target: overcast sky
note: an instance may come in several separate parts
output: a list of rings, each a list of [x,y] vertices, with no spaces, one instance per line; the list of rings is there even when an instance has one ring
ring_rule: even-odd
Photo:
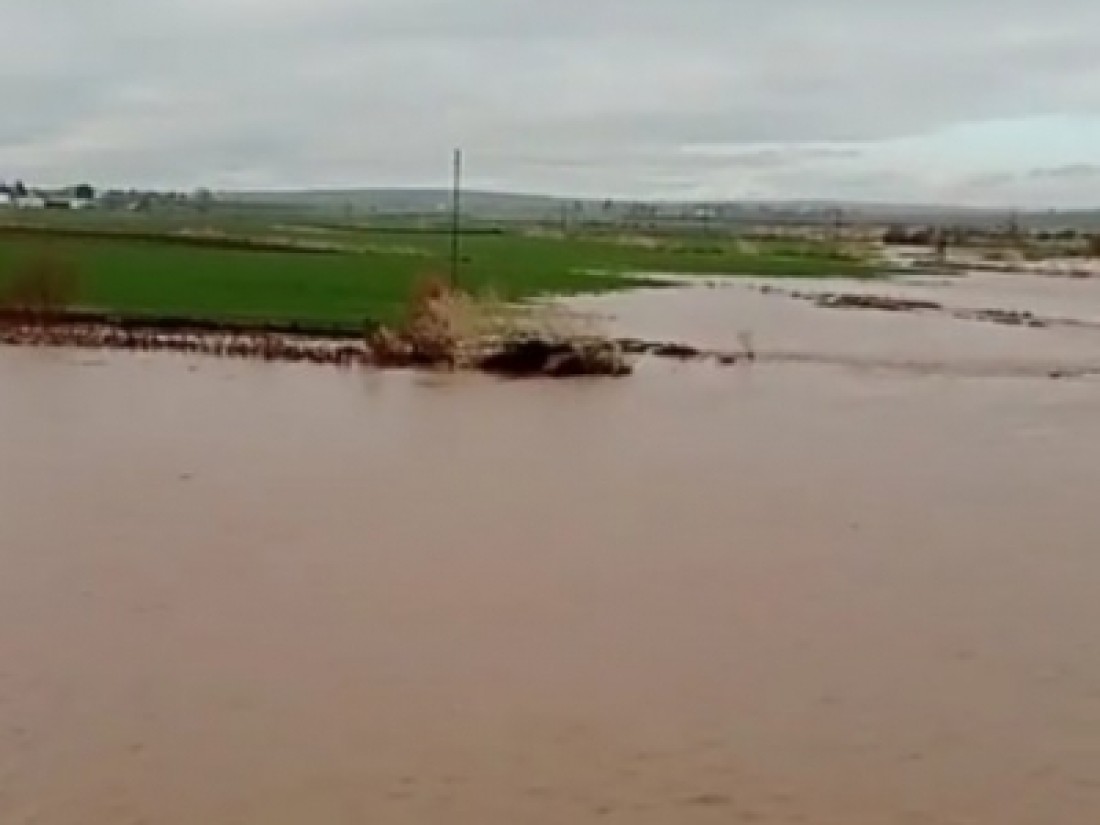
[[[547,193],[644,198],[835,198],[998,205],[1100,206],[1100,4],[1094,0],[593,0],[0,0],[0,102],[0,176],[50,184],[87,180],[102,185],[239,188],[435,185],[446,182],[451,147],[465,146],[471,186]]]

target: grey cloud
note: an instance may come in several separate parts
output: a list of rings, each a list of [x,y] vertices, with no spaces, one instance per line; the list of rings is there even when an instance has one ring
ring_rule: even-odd
[[[1018,183],[1021,178],[1020,174],[1009,172],[989,172],[966,177],[957,183],[957,188],[961,191],[979,192],[1002,188]]]
[[[864,154],[859,149],[803,146],[794,146],[754,149],[747,149],[742,146],[724,146],[695,145],[683,147],[682,152],[686,155],[721,163],[727,167],[743,167],[749,169],[782,169],[809,163],[832,161],[846,161],[860,158]]]
[[[967,177],[945,191],[945,199],[978,205],[987,206],[1095,208],[1100,201],[1097,195],[1097,182],[1100,177],[1100,165],[1088,164],[1068,164],[1059,167],[1039,168],[1018,172],[1005,171],[984,173]]]
[[[518,189],[659,196],[675,189],[725,187],[727,197],[763,189],[799,197],[822,188],[877,197],[884,187],[897,187],[894,198],[925,197],[936,184],[924,172],[882,172],[864,157],[881,141],[932,132],[950,125],[1055,113],[1100,114],[1100,63],[1093,58],[1100,7],[1089,0],[1065,0],[1054,15],[1047,3],[931,0],[921,4],[868,3],[864,0],[585,0],[98,0],[3,1],[6,49],[0,56],[0,99],[20,114],[0,122],[0,164],[0,177],[18,174],[54,180],[88,177],[116,184],[370,185],[436,183],[445,177],[449,148],[460,143],[470,151],[472,179]]]

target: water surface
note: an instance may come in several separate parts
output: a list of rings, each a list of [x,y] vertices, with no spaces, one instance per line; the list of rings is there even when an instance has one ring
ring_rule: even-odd
[[[787,364],[738,369],[648,363],[629,381],[519,383],[149,356],[0,350],[0,822],[44,825],[374,823],[714,823],[1092,825],[1100,808],[1100,517],[1100,384],[955,376]],[[703,329],[717,289],[679,320]],[[946,326],[939,357],[974,357]],[[791,301],[790,311],[862,324],[864,315],[829,314]]]

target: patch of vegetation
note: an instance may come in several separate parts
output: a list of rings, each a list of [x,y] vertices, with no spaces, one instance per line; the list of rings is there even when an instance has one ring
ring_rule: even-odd
[[[6,317],[12,317],[33,321],[47,321],[54,316],[67,310],[74,302],[79,283],[76,268],[66,261],[47,254],[42,254],[24,261],[0,285],[0,312]]]
[[[398,327],[383,327],[367,332],[366,345],[375,363],[385,366],[481,370],[513,377],[545,376],[549,377],[620,376],[632,371],[617,343],[590,329],[583,331],[577,319],[561,315],[551,305],[520,310],[489,295],[480,297],[452,288],[445,280],[437,277],[420,282],[413,294],[405,320]]]

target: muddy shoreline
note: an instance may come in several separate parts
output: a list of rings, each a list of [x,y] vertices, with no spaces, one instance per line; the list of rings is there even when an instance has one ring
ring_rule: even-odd
[[[21,325],[39,324],[56,327],[71,326],[97,326],[131,330],[196,333],[241,334],[272,334],[336,340],[361,340],[364,332],[378,326],[366,321],[358,329],[345,325],[318,322],[272,321],[241,319],[215,319],[184,315],[148,315],[73,309],[54,311],[36,315],[22,311],[0,309],[0,328]]]
[[[162,326],[136,322],[119,323],[53,320],[48,322],[9,323],[0,325],[0,346],[113,350],[148,352],[172,352],[207,356],[349,367],[371,363],[366,345],[350,336],[327,337],[233,326],[222,330],[208,324],[203,328],[174,323]]]

